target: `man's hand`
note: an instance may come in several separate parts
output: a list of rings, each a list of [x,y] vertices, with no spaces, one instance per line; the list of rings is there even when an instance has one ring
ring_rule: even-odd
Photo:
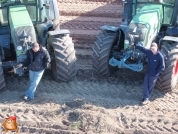
[[[19,68],[23,66],[24,65],[20,63],[20,64],[17,65],[16,68]]]

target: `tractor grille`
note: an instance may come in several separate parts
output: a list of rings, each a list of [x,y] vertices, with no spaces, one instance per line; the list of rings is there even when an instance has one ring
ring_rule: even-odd
[[[136,23],[130,23],[130,24],[127,31],[126,36],[126,38],[127,36],[130,41],[129,35],[133,35],[134,36],[134,40],[140,41],[144,41],[145,38],[148,30],[147,28],[144,24]],[[138,36],[140,37],[137,37]]]
[[[34,27],[30,26],[21,26],[23,27],[16,28],[14,31],[15,40],[15,44],[18,45],[22,43],[21,41],[20,43],[20,39],[23,38],[23,32],[26,31],[24,32],[28,35],[26,36],[31,36],[31,40],[32,42],[36,42],[36,36],[35,32]]]

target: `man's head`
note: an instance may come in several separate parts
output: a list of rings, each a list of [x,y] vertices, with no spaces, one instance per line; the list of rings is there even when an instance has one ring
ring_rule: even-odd
[[[35,43],[32,43],[32,50],[35,52],[39,51],[40,47],[40,46],[37,42],[33,42]]]
[[[156,54],[158,50],[158,47],[156,43],[152,43],[151,46],[151,48],[150,48],[153,54]]]

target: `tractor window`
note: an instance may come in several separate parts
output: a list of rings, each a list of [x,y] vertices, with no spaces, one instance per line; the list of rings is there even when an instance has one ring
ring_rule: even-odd
[[[9,5],[10,4],[16,3],[15,2],[15,0],[14,1],[8,0],[0,0],[0,7],[4,7]]]
[[[133,15],[137,14],[144,6],[144,5],[148,3],[153,4],[162,4],[164,9],[163,12],[164,10],[164,17],[163,24],[170,24],[172,19],[173,11],[174,8],[173,8],[175,1],[176,0],[137,0],[137,4],[136,4],[135,8],[133,8],[135,11]]]
[[[164,10],[164,19],[163,24],[170,24],[171,22],[172,17],[173,13],[173,7],[166,7],[165,5]]]
[[[36,21],[36,6],[26,5],[27,10],[29,14],[32,21]],[[36,0],[22,0],[20,1],[24,4],[35,4],[36,2]]]
[[[32,21],[36,21],[36,6],[26,6],[28,12]]]
[[[36,0],[20,0],[19,2],[15,0],[0,0],[0,7],[4,7],[15,3],[19,3],[20,1],[20,3],[31,4],[36,3]]]
[[[137,4],[136,13],[137,13],[143,8],[145,4]]]
[[[136,10],[136,14],[137,13],[143,8],[145,4],[150,3],[159,3],[159,0],[137,0]]]
[[[7,8],[4,8],[0,9],[0,25],[3,26],[7,26],[8,24],[7,10]]]
[[[17,1],[13,0],[0,0],[0,8],[1,6],[0,13],[0,25],[3,26],[7,26],[8,24],[8,10],[7,10],[9,5],[13,4]],[[25,5],[26,5],[26,7],[32,21],[36,21],[36,15],[37,13],[35,4],[36,2],[36,0],[20,0],[21,3]],[[33,4],[34,5],[29,5],[29,4]]]
[[[176,0],[160,0],[160,3],[170,5],[174,5],[175,1]]]

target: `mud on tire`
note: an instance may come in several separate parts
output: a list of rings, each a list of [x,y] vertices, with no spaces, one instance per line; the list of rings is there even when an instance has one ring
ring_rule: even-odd
[[[159,90],[168,91],[172,91],[176,86],[178,79],[178,43],[172,43],[172,44],[168,42],[165,42],[161,47],[161,51],[165,59],[165,70],[162,72],[157,81],[156,86]]]
[[[77,72],[76,57],[74,48],[74,44],[73,44],[71,36],[70,38],[68,33],[67,35],[57,35],[49,37],[48,42],[52,48],[50,48],[49,52],[52,58],[51,59],[51,64],[52,74],[55,80],[58,81],[64,81],[66,82],[71,80],[75,77]]]
[[[5,88],[5,82],[3,70],[2,66],[1,55],[0,58],[0,91]]]
[[[97,41],[96,39],[94,46],[93,47],[93,53],[92,57],[93,61],[93,71],[98,74],[100,75],[104,75],[108,76],[109,75],[117,69],[115,67],[111,67],[109,64],[109,59],[111,58],[110,53],[111,53],[111,49],[117,38],[116,33],[108,33],[105,31],[101,32],[97,37]]]

